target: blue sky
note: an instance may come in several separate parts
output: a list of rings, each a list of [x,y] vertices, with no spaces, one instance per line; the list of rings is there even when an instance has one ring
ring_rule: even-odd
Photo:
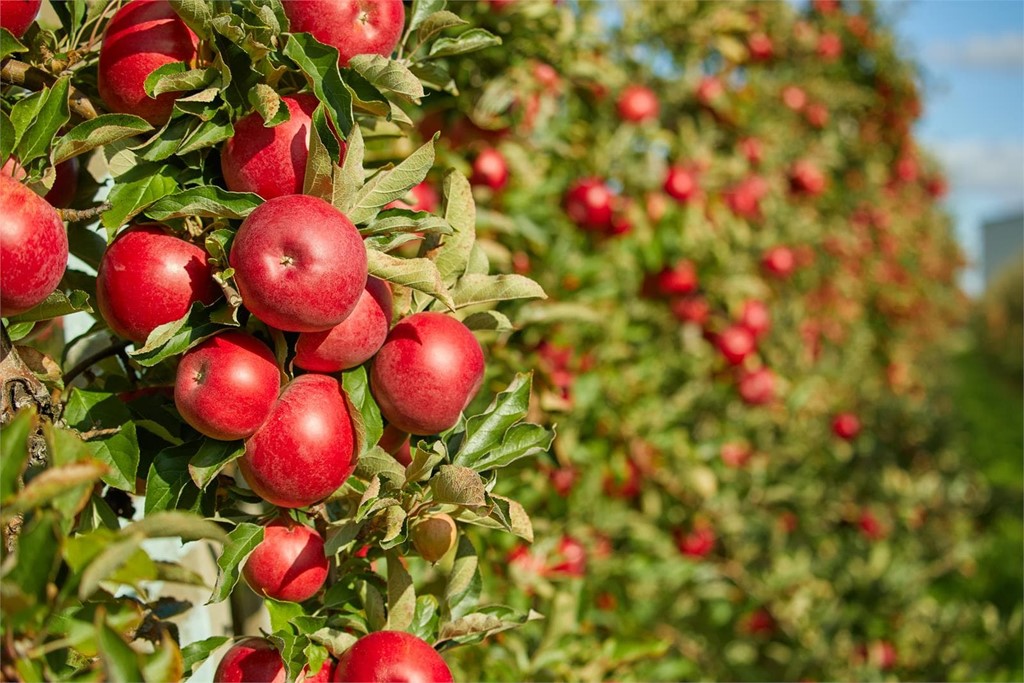
[[[925,108],[917,129],[920,142],[944,163],[952,188],[946,202],[957,223],[957,232],[970,258],[980,254],[980,222],[1024,208],[1024,3],[1019,0],[906,0],[882,4],[902,42],[906,56],[918,61],[923,73]],[[971,293],[981,290],[981,276],[973,267],[965,275],[963,285]]]

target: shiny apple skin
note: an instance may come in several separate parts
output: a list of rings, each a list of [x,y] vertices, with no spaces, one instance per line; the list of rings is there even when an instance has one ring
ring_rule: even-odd
[[[42,4],[42,0],[3,0],[0,4],[0,27],[7,29],[17,38],[21,38],[38,15]]]
[[[313,529],[285,518],[280,518],[264,526],[264,538],[249,555],[243,568],[243,575],[250,588],[259,595],[282,601],[302,602],[312,597],[323,587],[328,575],[328,560],[325,555],[323,538]]]
[[[52,206],[25,186],[5,174],[0,174],[0,288],[0,314],[7,317],[27,311],[39,304],[57,287],[66,269],[69,249],[66,231],[58,213]]]
[[[345,652],[340,658],[333,677],[335,683],[347,682],[432,683],[449,683],[453,681],[452,673],[440,655],[428,643],[413,635],[397,631],[380,631],[362,637]]]
[[[339,64],[346,66],[351,58],[360,54],[378,54],[386,57],[391,55],[398,43],[404,28],[405,12],[402,0],[305,0],[283,2],[284,8],[289,19],[291,33],[307,32],[323,43],[336,47],[339,51]]]
[[[631,122],[636,123],[657,119],[659,114],[659,102],[657,96],[651,89],[644,86],[634,85],[623,90],[617,103],[618,112],[621,119]]]
[[[204,435],[217,440],[238,440],[251,436],[268,417],[280,391],[280,374],[274,354],[269,347],[250,335],[239,331],[228,331],[207,339],[183,355],[178,367],[174,393],[176,407],[187,423]]]
[[[290,195],[269,200],[252,212],[242,224],[232,245],[229,260],[235,271],[235,279],[245,307],[264,323],[282,330],[298,332],[312,332],[328,330],[347,318],[355,307],[367,283],[367,256],[365,246],[356,228],[346,216],[322,199],[304,195]]]
[[[97,277],[97,302],[100,313],[114,332],[135,342],[143,342],[157,326],[182,318],[196,301],[209,305],[221,296],[221,291],[213,279],[206,252],[197,246],[168,234],[158,224],[141,224],[123,231],[107,249],[102,258]]]
[[[374,359],[370,374],[371,389],[384,417],[398,429],[417,435],[437,434],[455,425],[460,415],[482,385],[484,370],[484,357],[480,346],[470,330],[457,320],[441,313],[423,312],[411,315],[397,323]]]
[[[328,331],[301,333],[296,343],[295,365],[306,370],[327,373],[334,373],[361,365],[371,358],[382,346],[390,329],[393,301],[390,287],[386,282],[370,276],[353,312],[343,321]]]
[[[145,92],[145,80],[156,69],[167,64],[178,62],[193,64],[197,58],[198,38],[175,12],[167,0],[132,0],[119,9],[106,27],[99,58],[98,87],[100,95],[110,111],[140,116],[154,126],[163,125],[170,118],[178,93],[164,93],[152,99]]]
[[[355,469],[357,456],[355,435],[348,406],[338,380],[326,375],[308,374],[298,377],[285,386],[266,421],[246,442],[246,452],[239,461],[240,470],[253,491],[272,504],[288,508],[305,507],[321,500],[338,489]]]
[[[611,226],[613,213],[614,195],[600,178],[586,178],[578,181],[567,191],[564,200],[565,210],[571,220],[578,226],[586,230],[599,232],[608,230]]]
[[[214,683],[251,683],[255,682],[278,683],[286,683],[286,672],[282,658],[272,643],[262,638],[248,638],[240,641],[228,650],[222,658],[214,674]]]
[[[249,114],[234,124],[235,133],[224,145],[221,151],[221,165],[227,189],[237,192],[253,192],[266,199],[302,193],[306,169],[312,114],[319,102],[312,94],[300,94],[281,98],[282,103],[289,109],[290,120],[270,128],[265,127],[262,117],[256,112]]]

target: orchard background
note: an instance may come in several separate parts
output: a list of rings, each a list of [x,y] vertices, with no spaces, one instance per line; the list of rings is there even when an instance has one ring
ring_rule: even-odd
[[[185,0],[152,3],[185,39],[139,69],[104,67],[104,53],[142,51],[107,26],[136,3],[72,2],[47,6],[39,23],[13,26],[15,0],[0,0],[3,48],[4,263],[14,263],[14,217],[34,205],[10,177],[63,210],[71,264],[32,307],[4,312],[2,496],[4,530],[2,656],[4,679],[233,680],[232,656],[262,663],[248,678],[371,676],[354,665],[365,633],[405,630],[441,651],[404,655],[431,676],[470,680],[1019,680],[1022,675],[1021,269],[1012,270],[975,303],[956,284],[965,261],[941,202],[948,187],[942,169],[913,135],[922,106],[920,75],[874,3],[575,2],[515,1],[377,3],[368,20],[390,28],[394,43],[362,42],[301,31],[302,13],[331,3]],[[388,283],[392,297],[366,295],[399,326],[366,354],[335,367],[310,361],[304,328],[288,325],[343,288],[336,279],[299,292],[300,306],[283,316],[254,285],[240,246],[282,195],[298,194],[280,239],[319,234],[340,210],[363,236],[369,274]],[[350,416],[313,458],[304,446],[277,455],[303,484],[296,500],[258,474],[270,418],[230,433],[203,420],[257,392],[231,375],[198,410],[180,395],[201,351],[241,330],[261,348],[271,377],[285,387],[342,386],[300,410]],[[161,277],[139,247],[120,251],[135,284],[97,297],[121,245],[151,233],[168,240],[153,252],[194,251],[210,268],[176,313],[136,329]],[[397,347],[427,310],[453,331],[442,368],[426,353],[409,362],[439,381],[410,409],[420,375],[390,376]],[[315,539],[319,584],[287,590],[264,578],[285,541],[263,542],[274,521]],[[342,450],[344,476],[318,493],[302,478]],[[314,248],[345,278],[357,256],[326,236]],[[450,364],[471,365],[467,329],[484,348],[477,393]],[[273,149],[269,173],[237,161]],[[134,77],[134,102],[111,93]],[[334,206],[312,219],[310,196]],[[3,279],[5,298],[25,284]]]

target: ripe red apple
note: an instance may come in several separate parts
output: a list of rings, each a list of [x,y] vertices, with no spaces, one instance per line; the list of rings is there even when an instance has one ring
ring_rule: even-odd
[[[740,624],[740,630],[744,633],[751,635],[761,635],[770,636],[776,631],[777,627],[776,621],[769,611],[763,607],[756,610],[743,618]]]
[[[274,354],[266,345],[248,334],[238,331],[228,331],[209,338],[187,352],[182,358],[178,367],[174,395],[176,407],[187,423],[207,437],[222,440],[236,440],[250,437],[268,417],[276,401],[280,387],[280,374]]]
[[[774,54],[774,48],[772,40],[762,32],[757,32],[751,34],[748,38],[747,45],[751,58],[755,61],[766,61],[771,59]]]
[[[235,133],[221,148],[221,166],[227,188],[232,191],[256,193],[265,199],[302,193],[307,162],[312,115],[319,101],[311,93],[282,97],[282,104],[288,108],[290,120],[268,129],[259,113],[253,112],[234,124]]]
[[[613,193],[601,179],[595,178],[586,178],[578,181],[571,186],[567,192],[564,199],[565,210],[571,220],[582,229],[590,231],[603,232],[608,230],[611,225],[615,200]]]
[[[103,317],[114,332],[135,342],[143,342],[157,326],[183,318],[196,301],[209,305],[221,296],[221,291],[213,279],[206,252],[200,247],[168,234],[157,224],[141,224],[124,230],[104,252],[97,275],[97,304]]]
[[[622,120],[636,123],[657,119],[659,112],[659,101],[653,90],[641,85],[632,85],[624,89],[620,95],[617,104],[618,113]]]
[[[747,137],[740,141],[739,146],[741,152],[751,165],[759,165],[763,159],[763,143],[759,138],[753,137]]]
[[[77,156],[56,165],[54,182],[51,188],[43,197],[48,203],[57,208],[67,208],[71,203],[77,191],[79,164]],[[0,170],[0,172],[21,182],[28,174],[14,157],[10,157]]]
[[[670,308],[675,318],[681,322],[688,322],[703,326],[707,321],[710,315],[710,307],[706,299],[703,296],[697,295],[676,299],[670,303]]]
[[[794,111],[801,111],[807,102],[807,95],[803,89],[794,85],[789,85],[782,89],[782,99],[785,106]]]
[[[725,89],[721,79],[713,76],[709,76],[702,79],[698,85],[696,92],[696,96],[699,103],[706,107],[711,107],[724,95]]]
[[[762,257],[762,266],[768,273],[783,280],[794,273],[796,269],[796,259],[792,250],[785,246],[773,246],[765,251]]]
[[[760,217],[760,202],[768,194],[769,188],[767,181],[759,175],[751,175],[741,181],[725,192],[725,200],[731,211],[738,217],[749,219],[756,219]]]
[[[565,534],[561,539],[546,568],[545,573],[549,575],[581,578],[586,575],[587,561],[587,552],[583,545],[577,539]]]
[[[403,199],[396,200],[391,202],[384,207],[386,209],[396,208],[433,213],[437,210],[440,203],[440,199],[437,192],[431,184],[426,181],[423,181],[412,188],[409,192],[412,203],[407,202]]]
[[[677,533],[677,546],[680,552],[687,557],[700,558],[707,556],[714,549],[716,541],[716,534],[710,524],[697,522],[689,533]]]
[[[727,362],[733,365],[740,365],[755,349],[756,345],[754,336],[746,327],[735,325],[727,328],[719,334],[716,340],[716,346]]]
[[[42,302],[57,287],[66,269],[69,251],[67,234],[57,211],[42,198],[6,174],[0,174],[0,275],[0,315],[7,317],[27,311]]]
[[[339,49],[339,64],[346,67],[352,57],[362,54],[377,54],[387,57],[391,55],[398,43],[404,28],[405,12],[402,0],[306,0],[302,2],[283,2],[292,33],[307,32],[321,42]]]
[[[769,309],[764,302],[756,299],[752,299],[745,302],[742,309],[739,324],[745,328],[756,338],[760,338],[770,330],[771,324],[771,319]]]
[[[324,586],[328,572],[328,560],[324,552],[324,541],[317,531],[282,516],[264,526],[264,538],[250,554],[243,568],[243,576],[255,593],[280,601],[302,602],[312,597]]]
[[[829,62],[834,61],[840,57],[843,50],[843,46],[841,38],[836,33],[827,32],[820,35],[817,46],[817,53],[824,61]]]
[[[688,295],[697,290],[698,282],[698,275],[695,264],[691,260],[681,259],[671,267],[664,268],[654,276],[653,281],[649,283],[647,288],[652,294],[662,297],[672,297]]]
[[[404,683],[453,683],[452,673],[440,655],[425,641],[408,633],[396,631],[379,631],[360,638],[340,658],[332,680],[336,683],[348,682],[357,683],[384,681]]]
[[[473,172],[471,178],[473,184],[486,186],[495,191],[501,190],[507,183],[509,176],[507,165],[504,157],[497,149],[487,148],[480,151],[473,163]]]
[[[355,308],[367,282],[367,254],[361,236],[348,218],[324,200],[307,195],[289,195],[269,200],[253,211],[243,222],[233,242],[229,258],[244,305],[264,323],[285,331],[308,332],[328,330],[344,320]]]
[[[455,546],[457,539],[457,527],[455,522],[448,514],[440,513],[421,519],[414,523],[410,532],[413,544],[422,557],[430,563],[436,563]]]
[[[0,27],[7,29],[17,38],[21,38],[35,19],[40,11],[42,0],[4,0],[0,6]]]
[[[542,62],[537,62],[533,68],[533,75],[538,84],[550,92],[555,93],[559,92],[561,85],[561,80],[557,71],[554,67],[549,64]]]
[[[896,650],[891,642],[883,640],[878,640],[871,643],[867,650],[867,657],[870,662],[881,670],[885,671],[895,667],[898,659]]]
[[[132,0],[119,9],[107,25],[100,50],[98,73],[98,87],[101,98],[112,112],[138,115],[155,126],[163,125],[170,118],[177,93],[164,93],[153,99],[146,94],[144,84],[147,77],[156,69],[167,64],[178,62],[194,65],[197,57],[198,38],[175,12],[167,0]]]
[[[686,202],[695,196],[699,189],[696,171],[677,165],[669,167],[664,183],[664,190],[671,197],[680,202]]]
[[[306,370],[327,373],[337,372],[358,366],[370,359],[382,346],[389,332],[392,316],[392,293],[388,283],[371,276],[367,278],[366,286],[351,314],[343,321],[329,330],[318,332],[302,332],[296,343],[295,365]]]
[[[247,441],[245,455],[239,460],[241,473],[253,491],[269,502],[280,507],[294,508],[308,506],[321,500],[338,489],[355,469],[357,455],[354,431],[347,403],[338,380],[326,375],[309,374],[298,377],[285,386],[266,421]]]
[[[796,162],[790,170],[789,177],[791,190],[795,193],[811,196],[819,195],[824,191],[827,180],[826,176],[814,162],[805,159]]]
[[[720,457],[725,465],[732,468],[741,468],[747,463],[752,454],[748,445],[740,442],[729,442],[722,444],[720,450]]]
[[[762,405],[770,403],[775,400],[775,375],[768,368],[761,368],[745,372],[740,377],[738,387],[739,393],[743,401],[751,405]]]
[[[238,642],[227,651],[219,663],[214,675],[214,683],[250,683],[254,681],[273,683],[286,683],[286,672],[283,661],[276,647],[268,640],[261,638],[247,638]]]
[[[390,424],[385,426],[378,444],[381,448],[390,454],[404,467],[408,467],[412,461],[410,442],[410,435],[406,432],[399,429]]]
[[[862,535],[869,540],[876,541],[884,539],[886,535],[886,530],[871,510],[865,509],[862,512],[858,520],[858,526]]]
[[[861,430],[861,426],[859,418],[854,413],[848,412],[837,414],[832,422],[832,432],[839,438],[849,441],[855,439]]]
[[[384,417],[397,428],[413,434],[423,435],[440,433],[455,425],[461,413],[482,385],[484,370],[484,357],[480,346],[470,330],[457,320],[441,313],[421,312],[405,318],[394,326],[373,362],[370,374],[371,389]]]

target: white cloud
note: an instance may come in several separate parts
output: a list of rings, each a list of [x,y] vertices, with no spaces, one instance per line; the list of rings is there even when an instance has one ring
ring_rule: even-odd
[[[1018,140],[980,139],[958,139],[931,143],[929,147],[941,161],[949,176],[953,190],[959,192],[976,192],[991,195],[1003,200],[1024,202],[1024,141]]]
[[[998,35],[988,35],[976,34],[960,40],[952,41],[934,42],[927,47],[925,53],[928,59],[947,66],[989,69],[1006,69],[1019,70],[1024,69],[1024,33],[1005,33]]]

